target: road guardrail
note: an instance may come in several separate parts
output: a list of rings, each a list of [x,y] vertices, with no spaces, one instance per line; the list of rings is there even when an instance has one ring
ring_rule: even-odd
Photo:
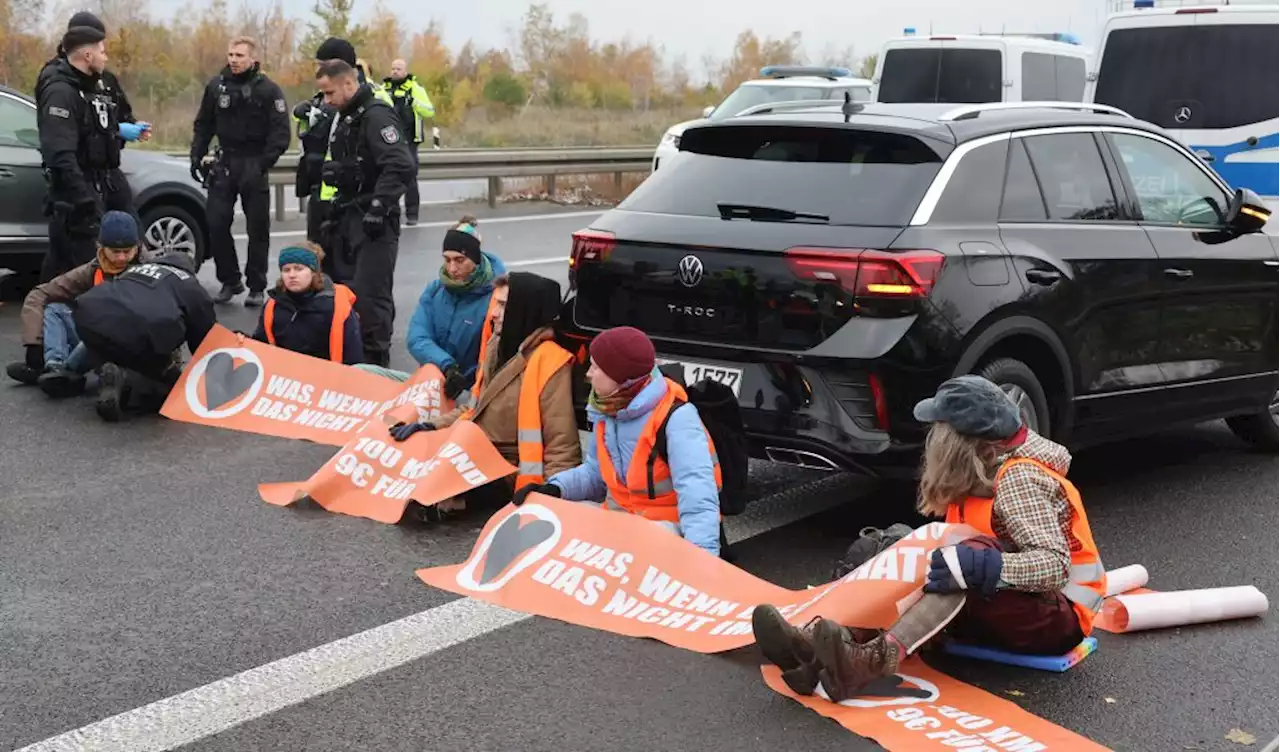
[[[487,197],[490,206],[496,206],[504,178],[545,178],[549,195],[554,195],[557,175],[613,174],[615,185],[621,190],[623,174],[649,171],[655,148],[651,146],[625,146],[620,147],[543,147],[512,149],[424,149],[419,152],[420,167],[419,180],[461,180],[484,179],[488,181]],[[274,194],[275,219],[283,220],[285,216],[286,189],[294,184],[300,154],[290,153],[283,156],[269,173],[268,178]],[[299,199],[299,212],[305,212],[306,199]],[[188,157],[186,153],[171,152],[170,156],[181,158]]]

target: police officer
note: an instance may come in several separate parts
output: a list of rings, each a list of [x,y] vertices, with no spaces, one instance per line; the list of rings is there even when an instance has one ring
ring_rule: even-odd
[[[101,74],[106,64],[105,34],[94,27],[70,27],[61,40],[62,53],[37,80],[37,120],[42,161],[47,183],[46,212],[50,217],[48,249],[40,273],[42,283],[95,258],[99,219],[107,208],[118,208],[120,186],[128,187],[120,170],[120,148],[115,110],[109,98],[100,90]]]
[[[262,306],[267,283],[270,219],[268,172],[290,145],[289,113],[281,87],[263,74],[255,58],[256,42],[248,37],[237,37],[229,43],[226,68],[208,83],[194,125],[194,136],[190,154],[192,178],[207,184],[209,195],[207,209],[211,247],[221,288],[214,302],[227,303],[248,288],[245,306]],[[237,196],[244,211],[248,241],[243,283],[231,229]],[[220,146],[213,162],[205,163],[210,144],[216,134]]]
[[[321,176],[323,164],[328,159],[329,142],[336,124],[334,114],[337,109],[325,103],[323,93],[318,91],[311,98],[297,104],[293,111],[302,152],[296,174],[296,196],[307,197],[307,239],[322,245],[321,224],[326,220],[330,202],[336,190],[333,186],[323,184]],[[317,68],[325,61],[334,59],[343,60],[354,67],[357,58],[354,48],[349,41],[330,36],[316,49],[315,58]],[[342,275],[335,266],[335,254],[326,252],[322,264],[325,272],[336,282],[346,282],[349,275]]]
[[[408,69],[406,60],[396,59],[391,66],[391,75],[384,80],[384,86],[392,98],[393,106],[402,124],[402,131],[410,140],[415,169],[415,178],[409,181],[404,198],[406,224],[417,225],[420,206],[420,200],[417,177],[419,145],[425,140],[425,119],[435,118],[435,109],[424,87]]]
[[[325,247],[343,254],[352,249],[356,265],[351,285],[357,297],[356,310],[360,317],[366,363],[388,366],[395,311],[393,287],[400,229],[399,202],[414,171],[409,145],[403,137],[393,109],[375,95],[375,86],[358,82],[356,70],[344,61],[332,60],[322,64],[316,74],[318,86],[328,103],[338,108],[338,123],[331,145],[332,161],[323,166],[323,181],[338,188],[333,202]]]

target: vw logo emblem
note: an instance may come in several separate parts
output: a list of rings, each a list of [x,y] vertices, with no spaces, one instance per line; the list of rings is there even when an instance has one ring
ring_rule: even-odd
[[[1178,123],[1185,123],[1191,119],[1193,112],[1188,106],[1181,106],[1174,115],[1174,120]]]
[[[704,272],[703,264],[696,256],[688,255],[680,260],[677,270],[677,277],[684,286],[692,288],[698,285],[702,279]]]

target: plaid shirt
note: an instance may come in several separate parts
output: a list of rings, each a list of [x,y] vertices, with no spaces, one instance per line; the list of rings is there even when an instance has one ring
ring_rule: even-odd
[[[1031,592],[1051,592],[1061,590],[1069,580],[1071,545],[1069,536],[1071,507],[1061,486],[1056,480],[1035,466],[1022,463],[1005,470],[996,489],[992,514],[992,530],[1003,543],[1012,544],[1011,552],[1004,554],[1001,579],[1008,588]],[[1065,448],[1028,430],[1026,442],[1000,458],[1000,462],[1015,458],[1033,458],[1065,476],[1072,458]]]

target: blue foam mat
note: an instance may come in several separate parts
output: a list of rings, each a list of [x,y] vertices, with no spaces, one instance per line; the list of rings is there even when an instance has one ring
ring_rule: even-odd
[[[1089,655],[1096,651],[1098,643],[1095,637],[1087,637],[1077,646],[1062,656],[1043,656],[1012,653],[989,647],[983,647],[955,642],[948,642],[944,648],[944,652],[963,657],[1047,671],[1064,672],[1080,662]]]

